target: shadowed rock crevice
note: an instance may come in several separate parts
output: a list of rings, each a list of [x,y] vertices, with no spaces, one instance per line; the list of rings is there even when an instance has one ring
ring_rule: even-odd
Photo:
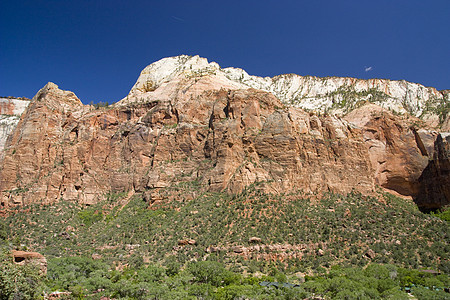
[[[420,137],[415,128],[411,128],[412,132],[413,132],[417,147],[420,151],[420,153],[424,156],[428,156],[428,153],[423,142]]]
[[[414,200],[420,209],[424,211],[432,211],[450,205],[450,134],[446,133],[440,133],[437,138],[434,146],[435,150],[432,161],[431,159],[419,178],[419,192],[417,196]]]

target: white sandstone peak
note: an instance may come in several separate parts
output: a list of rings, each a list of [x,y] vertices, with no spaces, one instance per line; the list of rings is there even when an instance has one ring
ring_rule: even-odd
[[[197,55],[195,56],[181,55],[179,56],[164,58],[146,67],[141,73],[137,81],[131,90],[130,95],[136,96],[140,94],[155,90],[157,88],[164,82],[168,82],[177,76],[183,73],[187,75],[194,73],[210,72],[215,70],[219,70],[220,66],[214,62],[208,63],[207,59]]]
[[[0,97],[0,160],[3,156],[3,151],[6,141],[8,137],[13,131],[16,127],[20,119],[20,117],[30,103],[30,101],[21,99],[13,98],[6,98]]]

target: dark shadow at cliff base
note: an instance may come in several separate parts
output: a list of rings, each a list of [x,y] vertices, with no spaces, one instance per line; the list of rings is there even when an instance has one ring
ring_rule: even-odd
[[[449,148],[450,140],[450,135],[443,136],[441,133],[436,139],[434,147],[435,152],[432,160],[430,160],[427,166],[422,173],[418,180],[419,186],[419,191],[417,195],[414,199],[414,201],[422,212],[436,211],[450,204],[450,146]]]

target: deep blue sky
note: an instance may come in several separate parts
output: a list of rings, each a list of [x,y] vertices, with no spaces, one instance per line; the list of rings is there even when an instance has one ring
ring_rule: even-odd
[[[209,0],[119,1],[71,0],[39,1],[1,0],[0,5],[0,96],[24,96],[30,98],[49,81],[55,82],[60,88],[73,91],[85,103],[103,101],[115,102],[126,95],[145,66],[164,57],[181,54],[198,55],[217,62],[223,67],[233,66],[243,68],[251,75],[270,76],[286,73],[294,73],[302,75],[403,79],[442,89],[450,89],[450,1],[417,0],[337,1],[303,0],[215,1]]]

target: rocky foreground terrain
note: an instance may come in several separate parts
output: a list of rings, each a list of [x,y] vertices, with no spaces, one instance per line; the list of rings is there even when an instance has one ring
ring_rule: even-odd
[[[2,99],[2,121],[7,114],[20,119],[17,125],[13,122],[3,125],[2,139],[6,140],[2,154],[0,177],[1,206],[6,209],[13,205],[26,205],[32,203],[52,203],[61,200],[92,204],[102,201],[108,192],[142,193],[148,202],[156,203],[174,200],[167,187],[187,183],[198,183],[204,191],[223,191],[236,194],[255,182],[265,192],[276,193],[300,190],[306,194],[321,194],[325,192],[347,193],[354,190],[371,195],[379,187],[393,194],[413,198],[422,209],[437,209],[450,202],[449,123],[449,93],[403,81],[304,77],[296,75],[283,75],[270,78],[251,76],[241,69],[220,67],[200,57],[179,56],[160,60],[144,69],[127,97],[111,106],[96,108],[82,103],[73,92],[60,90],[56,84],[48,83],[30,102]],[[195,193],[184,197],[191,199],[196,197]]]

